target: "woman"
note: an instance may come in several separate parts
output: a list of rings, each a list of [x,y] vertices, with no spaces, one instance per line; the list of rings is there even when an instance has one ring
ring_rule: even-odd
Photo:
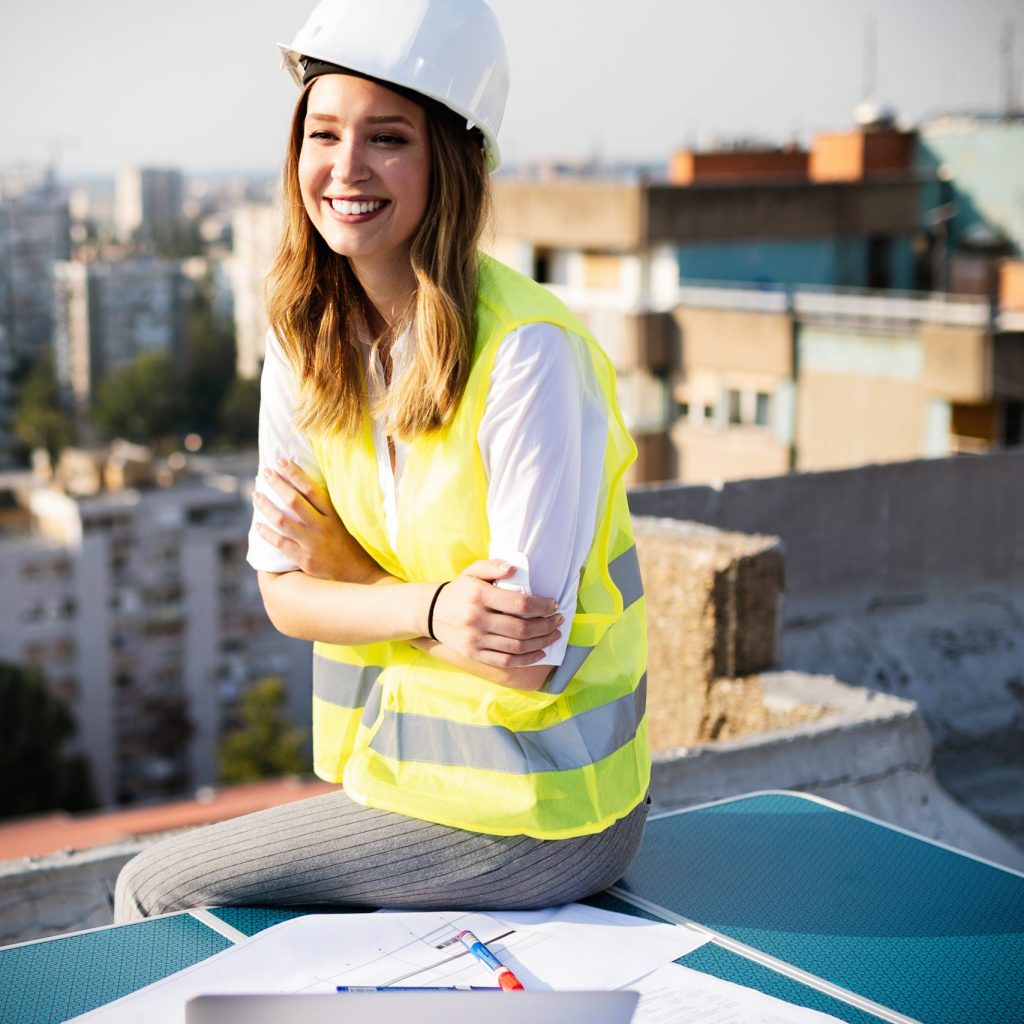
[[[282,632],[314,641],[314,767],[319,776],[344,785],[337,793],[225,822],[160,844],[129,863],[119,879],[116,912],[119,922],[198,904],[320,904],[406,907],[529,908],[577,899],[609,885],[624,871],[642,836],[649,772],[644,705],[646,650],[643,601],[621,475],[636,453],[614,403],[614,372],[584,328],[546,290],[477,252],[507,84],[505,51],[494,16],[482,0],[323,0],[284,57],[301,88],[284,170],[286,228],[269,290],[271,330],[262,383],[261,476],[249,549],[269,616]]]

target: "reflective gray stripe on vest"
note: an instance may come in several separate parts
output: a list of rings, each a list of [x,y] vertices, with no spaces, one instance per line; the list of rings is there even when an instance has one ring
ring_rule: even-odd
[[[633,545],[609,563],[609,573],[622,598],[624,611],[644,595],[636,547]],[[547,693],[561,693],[576,674],[593,649],[592,647],[568,645],[562,662],[555,670],[542,688]]]
[[[425,715],[385,711],[380,727],[370,742],[370,748],[382,756],[405,762],[423,762],[519,774],[573,770],[598,762],[614,753],[633,739],[644,714],[647,676],[645,672],[635,690],[615,700],[543,729],[527,731],[514,731],[501,726],[468,725]]]
[[[637,551],[635,544],[610,562],[608,568],[609,574],[613,582],[621,594],[624,610],[629,607],[643,595],[643,590]]]
[[[332,660],[321,655],[314,654],[313,663],[313,694],[324,702],[350,709],[361,708],[366,704],[375,682],[382,671],[381,666],[369,665],[354,665]]]

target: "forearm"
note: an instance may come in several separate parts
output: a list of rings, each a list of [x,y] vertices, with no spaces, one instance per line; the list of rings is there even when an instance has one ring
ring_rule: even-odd
[[[349,645],[367,644],[393,640],[407,640],[425,635],[428,609],[436,587],[433,583],[404,583],[378,570],[359,584],[317,578],[298,571],[278,574],[259,572],[260,589],[269,618],[280,632],[295,638]]]
[[[437,659],[491,682],[526,691],[537,691],[544,685],[555,667],[551,665],[533,665],[516,668],[501,668],[484,664],[461,655],[444,644],[421,637],[411,641],[415,647]]]

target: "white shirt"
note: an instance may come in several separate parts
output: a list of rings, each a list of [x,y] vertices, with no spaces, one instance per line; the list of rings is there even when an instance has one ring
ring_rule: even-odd
[[[548,647],[538,664],[561,664],[576,603],[580,574],[593,537],[606,440],[607,412],[585,351],[586,342],[552,324],[539,322],[522,326],[502,340],[493,365],[489,391],[477,438],[488,480],[487,513],[491,536],[488,557],[507,561],[517,567],[515,575],[497,585],[557,599],[565,620],[559,640]],[[297,379],[272,331],[268,333],[261,387],[258,491],[280,507],[282,503],[261,473],[281,456],[292,460],[313,479],[324,482],[309,439],[295,427]],[[395,438],[395,468],[393,472],[386,435],[380,422],[373,421],[373,436],[386,529],[393,545],[397,534],[397,496],[408,447]],[[256,532],[255,524],[266,520],[256,509],[249,535],[248,562],[254,569],[278,573],[298,568]],[[408,331],[392,345],[392,384],[402,374],[412,334]],[[368,392],[373,396],[374,376],[367,374]]]

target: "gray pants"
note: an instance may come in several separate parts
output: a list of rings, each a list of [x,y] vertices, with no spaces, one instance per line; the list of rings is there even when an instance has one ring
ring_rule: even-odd
[[[501,837],[460,830],[358,805],[339,790],[334,793],[265,810],[190,832],[158,843],[128,862],[120,873],[116,887],[115,922],[127,923],[157,914],[206,905],[258,905],[478,909],[530,909],[570,902],[604,889],[620,878],[639,847],[647,814],[646,801],[600,834],[560,840],[540,840],[524,836]]]

